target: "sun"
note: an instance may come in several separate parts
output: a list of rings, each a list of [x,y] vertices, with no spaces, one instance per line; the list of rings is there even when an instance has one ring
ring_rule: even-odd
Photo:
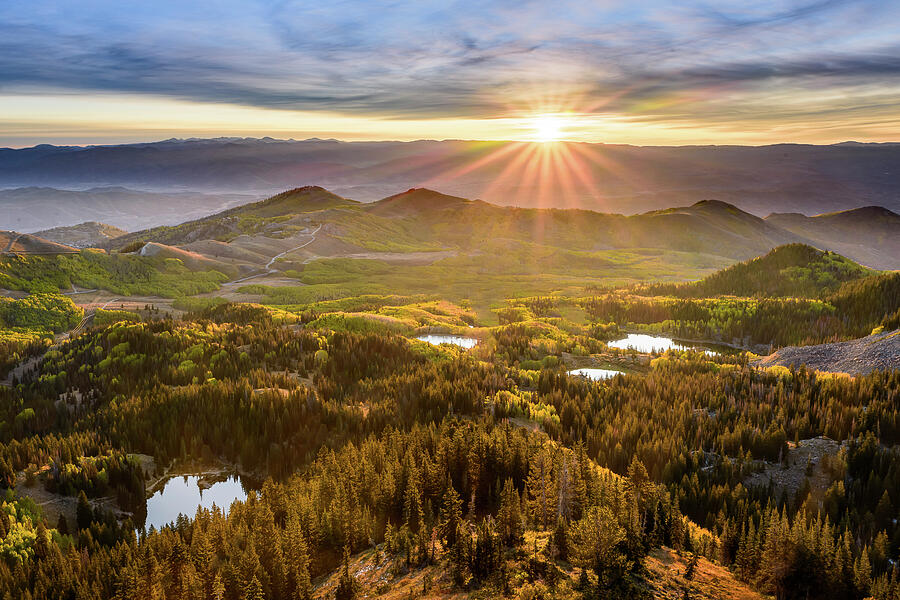
[[[560,116],[552,114],[542,114],[531,117],[530,124],[534,131],[533,138],[539,142],[552,142],[559,141],[562,137],[564,133],[565,121]]]

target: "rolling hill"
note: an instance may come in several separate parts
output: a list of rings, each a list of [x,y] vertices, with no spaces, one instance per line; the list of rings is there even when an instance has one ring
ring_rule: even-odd
[[[161,227],[125,235],[110,241],[111,248],[137,250],[137,245],[151,241],[169,245],[189,245],[194,252],[214,251],[223,255],[223,243],[270,257],[284,250],[271,242],[306,234],[314,224],[324,225],[310,249],[318,257],[356,255],[374,252],[425,252],[450,251],[469,256],[505,248],[513,252],[540,254],[537,247],[582,255],[620,249],[648,248],[717,256],[733,261],[758,256],[779,245],[798,240],[796,236],[724,202],[704,201],[690,206],[632,216],[598,213],[593,211],[502,207],[418,188],[362,205],[315,186],[285,192],[263,201],[238,207],[173,227]]]
[[[78,252],[75,248],[62,244],[57,243],[34,235],[12,231],[0,231],[0,254],[57,254],[61,253]]]
[[[470,274],[486,268],[498,274],[580,273],[597,275],[618,272],[630,262],[636,277],[641,278],[637,265],[651,256],[659,256],[659,269],[668,270],[675,279],[697,277],[734,262],[754,258],[785,244],[810,242],[806,238],[721,201],[705,200],[690,205],[629,216],[574,209],[544,209],[505,207],[417,187],[366,205],[344,198],[316,185],[286,191],[265,200],[237,207],[176,226],[154,228],[117,237],[107,245],[114,250],[137,251],[149,242],[178,247],[239,269],[244,275],[264,275],[259,269],[304,271],[308,262],[320,259],[361,259],[422,264],[436,262]],[[863,245],[848,254],[850,259],[869,256],[878,249]],[[818,240],[816,245],[833,250],[843,238]],[[653,269],[651,278],[660,276],[662,271]],[[494,258],[488,265],[483,259],[486,254]],[[627,258],[616,252],[638,253]],[[899,255],[889,265],[900,266]],[[271,265],[276,256],[284,260]]]
[[[49,186],[64,187],[119,186],[166,191],[173,189],[270,194],[278,190],[310,184],[323,185],[339,194],[370,202],[382,198],[395,190],[425,185],[459,197],[480,198],[496,204],[532,207],[576,208],[633,214],[690,203],[699,198],[718,198],[760,216],[784,210],[785,206],[808,215],[875,204],[899,211],[897,166],[900,162],[900,144],[775,145],[756,147],[724,146],[645,147],[607,144],[563,143],[556,146],[559,156],[569,158],[552,165],[553,175],[541,176],[542,147],[518,142],[479,142],[458,140],[399,142],[342,142],[331,140],[218,139],[167,140],[153,143],[83,147],[41,145],[22,149],[0,149],[0,186]],[[118,221],[107,214],[84,214],[64,225],[91,219],[107,222],[132,230],[142,226]],[[176,205],[169,208],[160,223],[171,224],[176,217],[197,218],[199,213],[182,215]],[[4,227],[29,230],[23,223],[0,224]],[[573,185],[558,185],[566,174]],[[580,177],[575,179],[573,164],[579,164]]]
[[[853,260],[874,255],[886,241],[873,233],[871,245],[858,244],[844,257],[830,252],[845,246],[842,229],[824,229],[815,242],[725,202],[712,200],[630,216],[575,209],[505,207],[417,187],[368,204],[347,199],[318,186],[305,186],[177,225],[156,227],[112,237],[103,244],[112,253],[108,260],[114,262],[116,256],[138,254],[161,265],[174,258],[190,273],[220,273],[234,291],[251,278],[256,299],[271,292],[265,286],[287,287],[278,303],[362,293],[450,293],[454,298],[479,297],[483,305],[513,295],[642,282],[674,282],[711,277],[695,287],[702,295],[805,295],[833,293],[842,285],[872,274]],[[814,219],[852,221],[857,232],[884,227],[894,213],[876,212],[868,225],[865,210]],[[16,239],[55,252],[74,250],[27,234]],[[763,255],[791,243],[768,256],[714,275],[716,270]],[[900,253],[880,263],[900,267]],[[689,288],[679,288],[678,293],[692,293]]]
[[[900,252],[900,215],[880,206],[870,206],[855,209],[824,214],[811,217],[796,213],[774,213],[765,218],[766,222],[809,240],[817,245],[826,246],[840,253],[850,256],[872,268],[889,269],[897,269]]]
[[[126,234],[125,230],[107,224],[91,221],[75,225],[58,227],[36,232],[32,235],[47,240],[77,248],[98,247],[103,245],[113,239]]]
[[[698,202],[690,206],[673,208],[630,216],[572,209],[528,209],[496,206],[482,201],[471,201],[425,189],[414,189],[361,207],[365,213],[412,224],[423,239],[469,251],[496,240],[513,240],[588,252],[621,248],[654,248],[716,255],[741,260],[758,256],[779,245],[807,241],[803,237],[771,224],[728,203],[710,200]]]
[[[838,289],[845,282],[859,280],[875,273],[853,261],[833,252],[820,250],[804,244],[795,243],[777,247],[763,256],[739,263],[708,276],[700,281],[680,286],[671,291],[682,296],[703,297],[724,295],[769,297],[773,296],[824,297]]]
[[[242,235],[272,238],[282,238],[302,229],[306,219],[289,219],[296,216],[331,208],[358,205],[355,201],[345,199],[317,186],[309,186],[286,191],[259,202],[242,205],[217,213],[173,226],[163,226],[139,231],[116,238],[109,245],[116,248],[132,247],[136,250],[135,244],[151,241],[174,245],[209,240],[230,241]]]

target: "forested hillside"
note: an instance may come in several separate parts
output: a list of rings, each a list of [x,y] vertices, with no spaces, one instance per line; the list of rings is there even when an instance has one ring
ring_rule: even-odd
[[[845,282],[858,280],[876,273],[834,252],[821,251],[804,244],[791,244],[777,247],[763,256],[739,263],[711,275],[696,283],[655,289],[659,292],[669,291],[680,296],[698,298],[721,295],[772,297],[804,297],[817,298],[826,297]]]
[[[675,351],[642,362],[627,353],[618,358],[629,373],[598,383],[565,373],[568,352],[602,354],[611,331],[597,327],[577,333],[551,312],[566,309],[536,298],[524,305],[537,318],[479,331],[481,342],[472,350],[426,344],[388,333],[349,333],[309,311],[297,314],[244,304],[224,304],[177,322],[167,319],[96,326],[53,350],[12,388],[0,388],[0,482],[8,488],[0,525],[0,588],[15,598],[319,598],[388,597],[413,577],[424,596],[459,592],[491,597],[638,598],[664,592],[681,596],[702,589],[691,573],[661,579],[658,547],[713,561],[759,591],[783,598],[821,597],[894,599],[899,583],[891,564],[898,558],[900,487],[900,379],[895,371],[847,379],[791,369],[756,370],[742,356]],[[227,511],[201,509],[160,530],[142,531],[146,487],[166,467],[201,463],[226,464],[264,483]],[[74,509],[48,521],[30,500],[38,489]],[[828,436],[839,449],[800,463],[798,451],[816,436]],[[783,471],[797,478],[788,484],[770,474]],[[434,315],[455,309],[430,305]],[[362,572],[381,572],[377,584]]]

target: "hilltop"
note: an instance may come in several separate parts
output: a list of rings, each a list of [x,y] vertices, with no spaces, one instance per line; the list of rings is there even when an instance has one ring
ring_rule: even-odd
[[[766,222],[797,235],[808,239],[816,245],[822,245],[849,256],[870,267],[882,269],[897,269],[900,252],[900,215],[880,206],[869,206],[848,210],[823,214],[811,217],[796,213],[774,213],[765,218]]]
[[[103,223],[91,221],[76,225],[53,228],[35,232],[33,236],[76,248],[99,247],[104,245],[111,240],[126,235],[126,231],[117,227]]]
[[[282,238],[302,229],[307,221],[302,219],[291,220],[290,217],[331,208],[357,205],[354,201],[343,198],[317,186],[307,186],[286,191],[261,201],[242,205],[192,221],[173,226],[164,226],[135,232],[115,239],[111,246],[117,248],[134,247],[134,243],[152,241],[173,245],[207,240],[230,241],[241,235],[274,238]]]
[[[795,243],[777,247],[766,254],[731,266],[706,277],[701,281],[680,286],[674,293],[696,297],[724,295],[769,297],[776,296],[823,297],[836,290],[845,282],[857,280],[874,274],[874,272],[845,257],[833,252],[820,250],[805,244]]]
[[[0,254],[10,253],[43,254],[54,254],[72,252],[76,252],[75,248],[44,239],[34,235],[12,231],[0,231]]]

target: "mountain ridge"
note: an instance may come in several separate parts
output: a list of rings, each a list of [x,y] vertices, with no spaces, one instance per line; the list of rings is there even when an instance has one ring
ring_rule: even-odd
[[[897,166],[900,162],[900,144],[844,144],[836,145],[782,144],[763,146],[644,146],[559,142],[555,160],[542,158],[542,147],[525,142],[482,142],[455,140],[352,142],[321,140],[201,140],[81,147],[43,145],[29,148],[0,150],[0,186],[49,185],[57,187],[122,185],[150,189],[186,189],[267,194],[304,184],[318,184],[361,201],[374,201],[387,195],[384,190],[426,186],[439,188],[455,196],[483,199],[501,205],[575,207],[633,214],[715,196],[761,216],[792,206],[807,215],[874,203],[899,211]],[[543,177],[540,165],[549,162],[556,184]],[[583,163],[578,177],[573,177],[576,162]],[[556,185],[567,174],[570,186]],[[568,160],[566,155],[578,156],[580,161]]]
[[[593,251],[615,248],[655,248],[720,255],[738,261],[756,257],[784,244],[801,243],[840,253],[867,266],[900,268],[900,254],[880,258],[874,266],[867,261],[880,252],[875,246],[850,247],[828,235],[813,237],[786,229],[721,200],[704,200],[687,205],[628,216],[582,209],[532,208],[509,207],[447,194],[426,187],[412,188],[371,203],[358,203],[335,194],[320,186],[308,186],[280,193],[262,201],[233,208],[176,226],[139,231],[115,239],[109,247],[120,248],[136,240],[178,245],[206,240],[228,241],[236,235],[278,237],[310,228],[315,222],[327,225],[318,238],[371,247],[400,244],[412,250],[454,250],[466,252],[504,240],[542,244],[574,251]]]

